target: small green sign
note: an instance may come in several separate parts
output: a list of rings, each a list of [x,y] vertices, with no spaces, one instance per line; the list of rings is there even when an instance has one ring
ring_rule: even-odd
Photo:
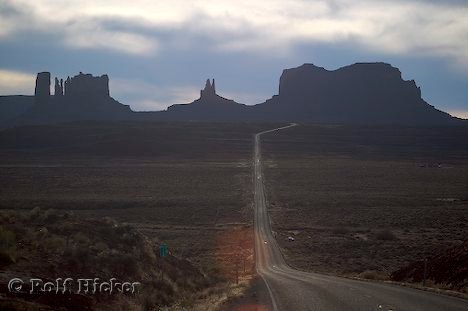
[[[167,256],[169,252],[168,249],[168,245],[164,242],[160,245],[159,250],[160,257],[165,257]]]

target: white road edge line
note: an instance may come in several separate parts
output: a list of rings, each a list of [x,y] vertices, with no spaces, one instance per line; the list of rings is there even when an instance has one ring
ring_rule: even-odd
[[[274,311],[278,311],[278,309],[277,304],[272,291],[266,279],[262,276],[261,276],[266,286],[269,293],[271,302],[272,302],[272,306]]]
[[[258,273],[258,269],[257,272],[260,276],[264,282],[266,286],[269,293],[269,294],[273,309],[273,311],[278,311],[278,309],[276,301],[273,293],[266,279],[262,274]],[[295,123],[292,123],[287,126],[282,127],[269,130],[258,133],[255,136],[255,144],[260,144],[260,138],[262,134],[264,134],[296,126],[299,124]],[[254,169],[255,167],[255,161],[259,164],[261,163],[260,159],[261,158],[257,159],[254,158]],[[257,176],[258,179],[262,178],[260,177],[262,176]],[[254,182],[254,186],[255,188],[255,184]],[[257,139],[258,136],[258,141]]]

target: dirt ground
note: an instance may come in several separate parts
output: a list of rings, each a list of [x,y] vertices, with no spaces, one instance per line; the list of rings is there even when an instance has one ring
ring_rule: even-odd
[[[289,263],[299,269],[345,275],[386,279],[391,272],[416,260],[421,260],[453,246],[461,244],[468,237],[468,144],[466,140],[468,129],[452,128],[429,129],[415,128],[320,126],[301,126],[263,137],[263,150],[268,196],[274,229],[278,240]],[[291,235],[296,241],[286,241]]]

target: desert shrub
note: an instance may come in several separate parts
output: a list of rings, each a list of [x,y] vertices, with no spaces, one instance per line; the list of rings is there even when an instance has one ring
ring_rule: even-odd
[[[66,241],[64,238],[57,236],[54,235],[47,238],[43,242],[46,249],[54,253],[62,254],[65,250],[66,245]]]
[[[10,223],[15,220],[18,216],[16,212],[12,211],[2,211],[0,214],[0,223],[4,224],[6,223]]]
[[[167,306],[173,302],[175,293],[174,289],[171,285],[166,282],[159,280],[152,280],[154,281],[144,284],[142,295],[139,295],[142,299],[143,310],[160,310],[162,306]]]
[[[367,270],[359,274],[359,277],[364,279],[375,280],[384,280],[388,279],[388,274],[380,271],[371,270]]]
[[[7,311],[33,311],[37,310],[37,305],[30,303],[22,301],[9,300],[9,301],[5,300],[1,300],[0,303],[0,310]]]
[[[137,258],[135,258],[130,254],[121,254],[123,253],[120,254],[114,258],[114,264],[117,269],[124,275],[128,275],[130,276],[135,274],[139,271],[138,270]]]
[[[105,270],[110,273],[114,276],[122,277],[127,276],[133,276],[138,273],[139,269],[138,265],[139,261],[139,258],[136,258],[132,253],[128,253],[120,252],[115,249],[108,250],[98,253],[94,258],[98,266],[105,267]]]
[[[100,241],[98,242],[91,247],[98,252],[98,254],[104,253],[109,250],[108,245],[103,242]]]
[[[77,233],[72,237],[73,241],[77,243],[77,244],[84,245],[89,245],[90,243],[90,239],[84,234],[80,232]]]
[[[41,217],[42,211],[40,207],[37,206],[31,210],[28,214],[27,217],[29,221],[36,221]]]
[[[16,248],[15,235],[13,232],[2,226],[0,226],[0,266],[2,267],[10,264],[16,262]]]
[[[15,247],[15,235],[13,232],[6,228],[2,226],[0,226],[0,249],[4,250],[6,249],[10,249],[14,247]]]
[[[13,223],[15,224],[10,224],[4,227],[7,229],[11,231],[15,234],[16,239],[19,240],[23,237],[28,235],[31,231],[30,228],[25,227],[23,224],[19,223]]]
[[[349,229],[345,227],[335,227],[332,231],[333,234],[338,235],[344,235],[349,233]]]
[[[106,225],[104,225],[98,228],[98,235],[99,235],[101,239],[105,239],[111,241],[115,241],[117,236],[116,232],[113,227]]]
[[[133,228],[131,226],[127,225],[116,225],[112,226],[114,227],[117,234],[122,235],[126,233],[129,233],[133,231]]]
[[[376,237],[378,240],[387,241],[397,240],[397,238],[393,232],[389,230],[381,230],[383,231],[379,231],[376,235]]]
[[[79,246],[74,246],[66,249],[64,253],[63,257],[66,263],[70,268],[74,269],[85,268],[89,268],[90,264],[90,256],[88,247],[77,245]],[[89,272],[89,269],[85,269],[88,270]]]
[[[74,229],[72,225],[68,222],[64,222],[55,227],[55,229],[57,232],[59,234],[65,237],[66,245],[67,249],[69,246],[70,238],[73,233],[74,233]]]
[[[44,212],[43,217],[44,222],[47,224],[53,224],[57,222],[61,217],[57,212],[57,211],[50,209],[48,209],[48,210]]]
[[[106,225],[114,227],[117,226],[117,221],[114,219],[110,217],[106,216],[107,217],[103,217],[104,222]]]
[[[0,250],[0,267],[4,267],[10,264],[15,263],[16,259],[16,255],[14,251],[12,250]]]
[[[39,239],[43,239],[46,238],[49,233],[49,230],[45,227],[41,227],[36,233],[36,234]]]

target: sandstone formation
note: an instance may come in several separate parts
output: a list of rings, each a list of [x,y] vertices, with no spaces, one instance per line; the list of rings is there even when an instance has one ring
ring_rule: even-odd
[[[132,119],[134,116],[128,105],[123,105],[110,97],[109,86],[109,79],[107,75],[96,77],[89,74],[85,74],[81,73],[76,76],[69,78],[65,80],[57,78],[54,79],[55,84],[54,86],[55,92],[52,97],[50,93],[50,72],[42,72],[37,75],[34,99],[34,104],[22,114],[14,120],[14,124],[18,125],[23,124],[41,124],[77,120],[121,120]]]
[[[421,96],[421,90],[416,84],[414,80],[406,81],[402,79],[401,73],[397,68],[385,63],[358,63],[335,70],[330,71],[312,64],[305,64],[299,67],[284,70],[280,79],[279,94],[257,107],[261,114],[270,114],[271,119],[323,123],[395,124],[448,124],[456,120],[446,113],[438,110],[424,101]]]
[[[213,78],[212,83],[211,83],[209,79],[207,79],[205,87],[203,90],[200,90],[200,98],[207,99],[207,100],[215,98],[216,94],[215,85],[215,81]]]
[[[109,119],[130,120],[183,120],[297,122],[329,124],[378,124],[423,125],[454,125],[467,123],[435,108],[423,100],[420,89],[413,80],[405,81],[397,68],[385,63],[359,63],[334,70],[329,70],[310,64],[284,70],[280,78],[279,93],[263,103],[252,106],[247,106],[221,96],[216,93],[215,80],[208,79],[198,98],[191,103],[168,106],[167,111],[153,112],[132,112],[129,107],[118,102],[110,96],[108,75],[96,76],[82,73],[64,80],[55,77],[55,94],[50,96],[50,73],[42,72],[37,75],[34,99],[34,104],[18,117],[20,110],[30,106],[24,104],[18,105],[17,109],[10,108],[12,100],[16,102],[27,103],[29,99],[0,97],[0,113],[2,104],[10,118],[15,118],[10,124],[52,123],[73,120],[105,120]]]
[[[35,90],[35,103],[43,105],[48,103],[50,99],[50,72],[41,72],[37,74]]]
[[[241,120],[245,118],[246,106],[225,98],[216,94],[215,81],[213,78],[212,82],[208,79],[206,82],[205,87],[200,92],[200,98],[188,104],[179,104],[168,107],[167,112],[161,117],[165,119],[180,120],[188,119],[191,120],[217,120],[222,121]]]
[[[95,77],[90,74],[84,74],[80,71],[79,75],[72,77],[73,78],[68,77],[64,85],[64,93],[65,97],[72,98],[89,99],[110,97],[109,86],[109,79],[107,75],[103,75],[99,77]]]
[[[55,79],[55,89],[54,96],[57,98],[59,98],[63,96],[64,94],[63,83],[63,79],[60,79],[60,83],[57,77]]]

